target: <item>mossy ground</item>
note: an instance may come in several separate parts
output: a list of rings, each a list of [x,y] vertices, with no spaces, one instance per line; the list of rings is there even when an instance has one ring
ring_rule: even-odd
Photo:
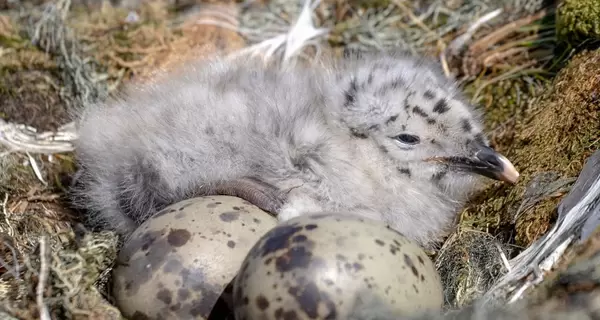
[[[0,118],[33,126],[42,130],[56,130],[66,119],[66,113],[59,96],[60,82],[57,76],[56,65],[50,56],[38,50],[18,33],[11,18],[3,14],[0,18],[0,44],[3,49],[0,55],[0,101],[2,101],[2,107],[0,111]]]
[[[593,0],[563,0],[558,7],[557,29],[557,33],[560,39],[573,45],[576,45],[581,42],[591,40],[600,41],[600,2]]]
[[[534,177],[550,172],[554,173],[551,181],[543,182],[540,189],[559,179],[577,177],[585,159],[594,151],[600,147],[599,135],[600,131],[600,102],[597,97],[600,87],[600,78],[588,75],[600,72],[600,51],[593,51],[576,55],[548,86],[542,96],[535,98],[520,120],[515,122],[512,137],[498,143],[497,147],[511,159],[521,173],[521,177],[516,187],[496,183],[482,193],[462,215],[463,223],[476,227],[502,228],[512,224],[516,215],[515,236],[516,243],[521,246],[527,246],[547,231],[553,221],[557,204],[564,192],[550,190],[535,204],[525,210],[518,211],[523,202],[526,189]],[[480,225],[483,220],[486,226]]]
[[[568,178],[576,177],[586,157],[599,147],[600,78],[593,76],[600,73],[600,52],[592,51],[578,54],[555,76],[555,72],[568,61],[568,53],[555,51],[557,39],[554,16],[551,11],[535,14],[524,13],[512,20],[497,20],[494,28],[486,27],[476,33],[462,55],[446,57],[450,70],[462,80],[468,96],[486,111],[486,123],[494,146],[509,157],[523,175],[516,186],[494,183],[477,195],[460,216],[458,228],[437,256],[437,263],[448,288],[449,305],[459,306],[478,296],[502,270],[501,262],[494,249],[497,243],[509,256],[539,237],[552,225],[556,205],[568,188]],[[77,213],[68,209],[65,190],[76,167],[70,153],[54,155],[52,159],[42,155],[32,155],[39,165],[46,185],[36,177],[25,154],[17,153],[0,158],[0,192],[7,200],[0,215],[0,299],[8,313],[23,319],[39,318],[39,303],[35,297],[42,263],[51,266],[44,294],[49,311],[58,318],[120,318],[118,311],[110,305],[104,284],[115,257],[116,238],[111,233],[91,233],[83,237],[73,225]],[[233,51],[248,45],[245,40],[233,31],[194,23],[197,19],[210,13],[201,11],[185,16],[161,0],[144,2],[138,11],[140,21],[126,22],[129,11],[103,2],[86,5],[74,2],[66,23],[74,31],[85,56],[98,62],[97,75],[106,81],[110,93],[130,81],[144,81],[153,76],[156,70],[174,68],[193,57]],[[0,118],[30,125],[42,130],[52,130],[66,121],[66,108],[69,93],[64,90],[63,70],[58,70],[55,57],[30,44],[23,21],[5,13],[0,20]],[[378,35],[390,40],[398,29],[410,37],[410,49],[438,58],[441,49],[467,29],[465,25],[438,38],[430,34],[437,27],[448,26],[453,17],[447,15],[442,18],[417,21],[410,5],[392,9],[395,1],[374,2],[323,1],[318,14],[334,26],[329,42],[336,50],[349,45],[366,46],[368,32],[355,23],[368,19],[382,22],[373,23]],[[40,239],[52,253],[41,260]],[[382,27],[394,15],[403,15],[399,22]],[[15,278],[15,259],[18,263],[20,274]]]

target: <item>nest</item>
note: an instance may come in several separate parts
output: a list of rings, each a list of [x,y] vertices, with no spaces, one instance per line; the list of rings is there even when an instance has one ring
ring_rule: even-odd
[[[68,122],[69,109],[102,100],[131,81],[150,81],[160,70],[171,69],[197,56],[254,52],[285,58],[310,59],[326,51],[341,54],[345,49],[366,50],[400,47],[412,53],[430,56],[441,61],[447,76],[456,78],[474,103],[483,107],[492,143],[516,164],[523,177],[515,187],[493,182],[474,198],[458,218],[458,228],[433,256],[444,283],[447,308],[467,307],[492,287],[510,268],[509,260],[540,239],[556,223],[557,206],[579,174],[586,159],[599,147],[600,78],[591,76],[600,73],[600,52],[592,47],[598,33],[595,1],[589,1],[588,7],[565,0],[557,10],[540,0],[474,0],[456,1],[440,0],[324,1],[311,4],[312,20],[301,26],[310,37],[296,48],[286,47],[284,36],[306,8],[303,2],[274,0],[257,3],[152,1],[114,5],[106,1],[92,4],[59,0],[55,2],[0,2],[0,102],[0,141],[4,147],[0,152],[0,185],[2,208],[0,215],[0,286],[1,316],[23,319],[121,318],[119,311],[111,304],[106,284],[117,253],[118,238],[110,232],[84,232],[77,223],[76,213],[69,209],[66,192],[75,168],[70,141],[77,136]],[[585,277],[595,279],[591,263],[599,250],[597,236],[564,255],[562,263],[539,290],[522,303],[548,311],[562,297],[578,291],[567,285]],[[579,262],[581,269],[568,269],[568,261]],[[564,44],[565,35],[578,34],[571,43]]]

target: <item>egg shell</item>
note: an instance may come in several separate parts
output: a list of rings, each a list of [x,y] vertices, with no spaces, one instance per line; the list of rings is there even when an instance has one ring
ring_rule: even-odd
[[[374,319],[396,319],[400,316],[418,313],[422,311],[440,311],[443,303],[443,294],[440,278],[431,261],[422,249],[397,232],[379,222],[339,213],[323,213],[294,218],[282,223],[261,237],[245,259],[234,283],[234,307],[237,320],[301,319],[337,319],[362,318],[361,314],[370,319],[373,315],[378,314]]]
[[[113,271],[113,293],[118,307],[126,317],[149,319],[206,319],[225,287],[232,281],[239,269],[244,258],[257,240],[278,223],[275,218],[248,202],[236,197],[224,196],[213,196],[189,199],[172,205],[159,212],[136,229],[120,251],[117,267]]]

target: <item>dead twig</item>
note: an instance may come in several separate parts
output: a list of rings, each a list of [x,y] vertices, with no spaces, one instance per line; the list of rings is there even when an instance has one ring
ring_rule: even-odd
[[[548,10],[544,9],[537,13],[523,18],[505,25],[482,38],[472,44],[469,49],[470,55],[475,56],[483,52],[493,45],[505,38],[510,34],[518,29],[544,17],[548,14]]]
[[[41,264],[40,269],[39,278],[36,289],[36,302],[38,307],[41,320],[51,320],[50,314],[48,308],[44,302],[44,293],[47,280],[49,275],[48,256],[48,247],[47,243],[46,236],[41,236],[39,241],[40,249],[40,262]]]
[[[58,194],[50,194],[48,195],[41,195],[29,196],[27,197],[27,201],[44,201],[48,202],[53,201],[60,198],[60,195]]]

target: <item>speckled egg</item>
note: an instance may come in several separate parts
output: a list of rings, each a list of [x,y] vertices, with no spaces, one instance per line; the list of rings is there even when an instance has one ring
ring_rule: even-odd
[[[261,237],[246,257],[234,282],[234,304],[236,320],[301,319],[396,319],[401,316],[427,311],[441,311],[443,297],[441,281],[431,261],[420,247],[382,223],[353,216],[330,213],[322,213],[298,217],[280,224]]]
[[[189,199],[170,206],[159,212],[140,226],[132,235],[121,250],[116,267],[113,272],[113,292],[117,305],[125,316],[134,319],[206,319],[224,290],[231,282],[238,271],[245,256],[260,237],[277,224],[276,219],[252,204],[237,197],[223,196],[212,196]]]

